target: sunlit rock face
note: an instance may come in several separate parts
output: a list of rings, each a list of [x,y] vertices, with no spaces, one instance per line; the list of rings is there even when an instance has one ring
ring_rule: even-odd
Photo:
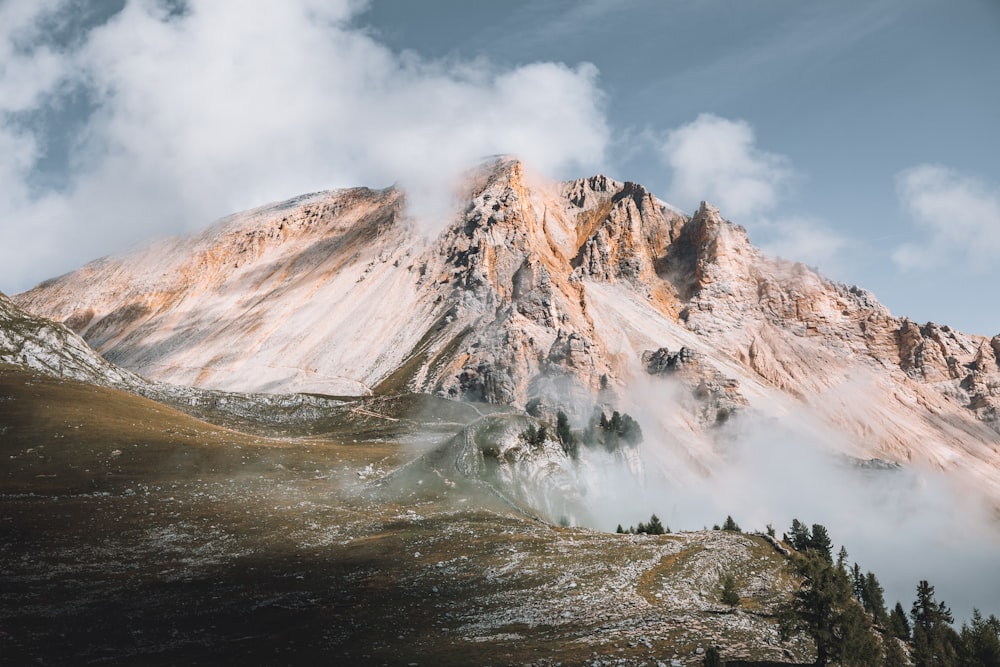
[[[543,411],[566,410],[577,424],[587,419],[596,404],[614,404],[663,425],[696,464],[710,469],[717,455],[711,445],[714,432],[734,414],[751,410],[776,417],[806,414],[836,435],[838,446],[856,456],[897,461],[915,460],[972,473],[993,496],[1000,499],[1000,364],[1000,336],[991,339],[895,317],[867,291],[829,281],[801,264],[765,256],[750,243],[746,231],[705,202],[691,217],[674,209],[640,186],[599,176],[568,182],[545,181],[517,160],[499,158],[468,174],[457,212],[433,231],[407,217],[403,192],[360,188],[318,193],[228,217],[198,235],[162,240],[122,256],[104,258],[13,298],[26,310],[65,323],[110,361],[153,380],[236,391],[303,392],[348,395],[418,391],[454,398],[524,406],[534,399]],[[669,356],[683,350],[687,359],[669,369]]]

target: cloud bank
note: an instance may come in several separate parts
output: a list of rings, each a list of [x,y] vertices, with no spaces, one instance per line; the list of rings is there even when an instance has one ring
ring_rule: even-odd
[[[893,253],[894,262],[902,269],[932,269],[944,266],[960,266],[978,272],[994,269],[1000,259],[1000,193],[992,191],[979,181],[952,169],[936,164],[922,164],[898,174],[897,191],[904,208],[912,215],[919,230],[923,232],[923,238],[898,246]]]
[[[918,580],[928,579],[961,619],[968,618],[974,606],[989,614],[1000,612],[1000,581],[993,575],[1000,550],[1000,534],[995,515],[985,498],[975,491],[976,484],[956,472],[946,473],[911,463],[900,469],[867,469],[856,466],[843,452],[853,448],[838,434],[829,430],[806,408],[777,416],[762,412],[742,413],[720,430],[710,451],[687,438],[668,413],[678,411],[674,386],[663,382],[644,386],[637,398],[648,405],[637,410],[646,437],[635,452],[642,463],[638,468],[628,460],[584,448],[575,481],[584,507],[577,516],[583,524],[605,531],[647,520],[653,512],[674,530],[695,530],[719,524],[730,514],[745,531],[763,531],[769,523],[780,534],[788,530],[793,518],[826,525],[837,547],[847,546],[850,561],[876,573],[885,588],[890,607],[898,599],[908,609]]]
[[[610,138],[595,66],[540,62],[503,70],[487,61],[427,60],[412,52],[395,53],[352,22],[360,10],[358,3],[299,0],[285,2],[223,3],[195,0],[180,5],[134,0],[105,21],[83,26],[84,5],[70,0],[0,4],[0,180],[0,289],[13,291],[149,236],[193,229],[230,212],[309,191],[355,185],[382,187],[396,182],[408,190],[412,214],[428,220],[447,215],[455,176],[491,154],[513,152],[549,176],[597,166]],[[39,164],[51,157],[51,122],[75,100],[85,100],[67,145],[60,186],[44,185]]]

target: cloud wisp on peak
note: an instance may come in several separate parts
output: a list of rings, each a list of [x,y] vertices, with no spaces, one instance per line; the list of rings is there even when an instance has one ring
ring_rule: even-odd
[[[0,217],[21,223],[0,226],[3,289],[14,290],[150,236],[193,229],[231,212],[310,191],[363,184],[378,187],[397,183],[407,190],[412,215],[435,223],[452,211],[448,197],[459,174],[487,154],[517,153],[541,172],[560,176],[600,165],[609,136],[596,67],[542,61],[504,70],[486,61],[426,60],[411,52],[395,53],[351,22],[357,3],[319,3],[303,0],[246,8],[209,2],[190,2],[182,13],[169,13],[153,2],[131,2],[101,25],[89,26],[76,41],[54,46],[45,43],[40,29],[54,13],[78,11],[72,3],[54,1],[27,9],[24,3],[5,4],[6,27],[0,36],[6,66],[0,76],[0,172],[6,185],[0,197]],[[32,185],[41,155],[44,127],[12,121],[12,114],[30,118],[60,104],[61,97],[83,85],[93,101],[68,149],[65,187],[39,190]]]

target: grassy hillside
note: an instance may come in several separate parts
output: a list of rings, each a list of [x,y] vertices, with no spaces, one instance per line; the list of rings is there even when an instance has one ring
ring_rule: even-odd
[[[718,644],[727,658],[786,660],[807,655],[803,643],[780,644],[771,612],[790,586],[787,562],[759,537],[715,531],[655,536],[616,535],[548,525],[523,516],[435,457],[422,457],[402,475],[388,475],[426,449],[411,442],[422,428],[444,440],[475,415],[467,406],[447,406],[449,416],[420,398],[385,399],[337,408],[320,434],[274,439],[213,425],[154,402],[120,392],[3,366],[0,370],[0,597],[0,651],[4,664],[247,664],[557,664],[701,664],[700,650]],[[722,574],[735,575],[742,603],[734,610],[719,601]],[[360,426],[382,422],[396,426],[385,431]]]

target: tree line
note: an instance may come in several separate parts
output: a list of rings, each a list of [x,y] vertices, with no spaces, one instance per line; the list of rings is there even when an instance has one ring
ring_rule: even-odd
[[[972,619],[956,631],[952,613],[944,602],[936,600],[934,587],[923,579],[916,586],[916,597],[908,615],[898,601],[890,613],[886,608],[883,589],[874,572],[862,572],[859,565],[847,566],[847,550],[842,547],[834,561],[829,533],[822,524],[813,524],[811,529],[796,519],[783,539],[795,549],[792,562],[801,584],[779,615],[781,631],[786,638],[801,631],[813,640],[817,655],[815,664],[821,666],[831,663],[863,667],[1000,667],[1000,622],[994,614],[986,618],[974,609]]]
[[[660,535],[671,532],[669,526],[664,526],[655,513],[652,514],[648,523],[639,522],[637,526],[634,527],[630,525],[627,529],[623,529],[622,524],[617,524],[616,533],[621,534],[639,534]]]
[[[848,551],[842,546],[834,559],[832,539],[826,527],[820,524],[808,525],[794,518],[790,529],[781,538],[792,547],[791,564],[800,582],[790,600],[779,608],[778,621],[781,635],[786,640],[800,633],[812,639],[816,652],[815,666],[833,664],[854,667],[1000,667],[1000,620],[994,615],[985,617],[975,608],[970,620],[955,630],[953,614],[945,602],[936,599],[934,587],[924,579],[917,584],[915,597],[908,614],[899,601],[891,610],[887,609],[882,585],[873,571],[864,572],[856,562],[848,567]],[[720,602],[736,608],[741,602],[734,576],[728,572],[720,578]],[[670,531],[654,513],[648,522],[624,529],[618,524],[616,533],[661,534]],[[717,648],[706,653],[704,665],[724,665]],[[741,532],[738,524],[728,515],[722,526],[714,525],[715,530]],[[774,538],[774,529],[768,526],[768,535]]]

